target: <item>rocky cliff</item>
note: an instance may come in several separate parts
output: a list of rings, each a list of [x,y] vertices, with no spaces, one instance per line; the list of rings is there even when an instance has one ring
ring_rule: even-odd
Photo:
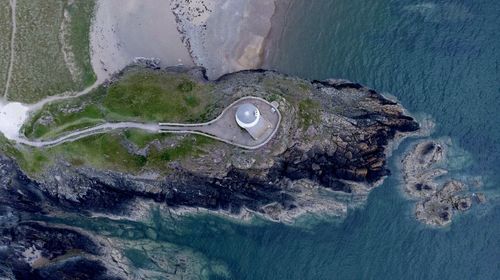
[[[144,170],[135,174],[128,174],[115,170],[75,165],[63,158],[47,167],[41,174],[26,177],[12,160],[2,156],[0,160],[0,197],[2,201],[0,211],[0,255],[0,277],[41,278],[49,276],[54,278],[69,277],[109,279],[116,277],[129,278],[132,273],[116,251],[111,250],[108,243],[77,228],[59,225],[52,220],[65,213],[87,216],[96,215],[118,216],[123,218],[140,216],[146,205],[161,205],[173,212],[188,212],[195,209],[203,209],[228,215],[250,217],[256,214],[266,219],[288,223],[304,213],[343,215],[352,204],[364,200],[371,189],[390,173],[386,166],[386,156],[391,142],[419,129],[418,124],[406,114],[400,105],[361,85],[343,80],[307,81],[268,71],[246,71],[227,75],[212,83],[205,79],[201,69],[174,70],[185,72],[198,82],[209,84],[218,104],[208,115],[213,118],[226,106],[238,98],[250,95],[278,102],[282,118],[281,125],[273,140],[260,149],[251,151],[216,142],[206,146],[202,152],[170,161],[164,171]],[[147,155],[152,147],[177,145],[186,136],[177,136],[161,141],[156,140],[140,149],[125,140],[121,143],[132,153]],[[338,196],[349,197],[349,203]],[[180,275],[184,272],[175,270],[175,274]]]

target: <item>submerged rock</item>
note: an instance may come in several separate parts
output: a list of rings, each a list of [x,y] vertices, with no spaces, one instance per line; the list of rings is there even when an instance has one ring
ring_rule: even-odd
[[[466,211],[470,209],[472,205],[472,197],[484,197],[483,193],[479,195],[467,192],[468,188],[463,182],[455,179],[449,179],[443,184],[438,179],[449,172],[443,165],[446,153],[445,147],[441,142],[430,140],[425,140],[415,145],[406,155],[402,161],[402,168],[405,191],[411,197],[418,200],[415,209],[415,215],[417,219],[426,224],[436,226],[444,226],[450,223],[456,211]],[[476,199],[480,203],[483,201]]]

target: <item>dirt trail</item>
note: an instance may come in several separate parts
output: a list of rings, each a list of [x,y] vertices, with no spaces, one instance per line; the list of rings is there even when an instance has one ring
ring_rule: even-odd
[[[12,21],[11,19],[12,25],[11,23],[12,29],[11,33],[10,50],[10,59],[6,83],[3,95],[4,99],[7,101],[10,84],[15,55],[15,36],[17,31],[16,18],[16,0],[9,0],[11,8],[11,15]]]
[[[74,98],[87,94],[101,85],[103,82],[99,80],[97,80],[94,84],[86,88],[79,92],[70,92],[72,91],[62,93],[62,94],[50,96],[46,98],[41,100],[36,103],[28,105],[30,111],[33,112],[37,110],[42,108],[45,104],[57,101]]]
[[[68,28],[71,23],[71,17],[67,7],[65,7],[63,13],[63,18],[59,30],[59,39],[61,47],[61,51],[66,65],[71,75],[73,83],[79,83],[80,72],[78,68],[75,60],[75,56],[73,52],[73,48],[69,42],[67,42],[69,34]],[[68,5],[70,5],[74,2],[69,0]]]

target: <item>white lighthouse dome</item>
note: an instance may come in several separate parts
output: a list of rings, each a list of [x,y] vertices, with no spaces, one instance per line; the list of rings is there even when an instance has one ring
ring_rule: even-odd
[[[237,110],[235,115],[236,121],[240,127],[245,128],[249,128],[254,126],[259,122],[260,118],[260,113],[257,107],[252,104],[248,103],[243,103],[245,104],[240,105]]]

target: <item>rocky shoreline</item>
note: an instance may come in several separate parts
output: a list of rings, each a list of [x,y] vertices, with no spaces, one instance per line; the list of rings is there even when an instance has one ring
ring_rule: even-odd
[[[4,233],[0,242],[0,255],[5,256],[0,263],[0,277],[25,276],[36,279],[58,270],[58,275],[71,277],[75,273],[95,273],[82,278],[112,279],[126,278],[132,273],[123,256],[110,256],[106,243],[78,229],[64,228],[49,222],[40,225],[40,218],[49,220],[64,213],[91,217],[96,215],[137,219],[148,210],[138,209],[142,205],[160,205],[175,212],[196,211],[200,209],[237,217],[253,213],[272,221],[290,223],[305,213],[343,216],[353,203],[345,201],[364,201],[371,190],[390,173],[386,166],[387,149],[393,140],[413,133],[419,129],[418,123],[404,113],[404,109],[398,104],[385,98],[373,90],[345,80],[307,81],[270,71],[245,71],[226,75],[213,82],[207,80],[201,68],[185,69],[176,68],[161,71],[182,71],[203,83],[210,83],[219,105],[212,111],[213,115],[236,99],[249,95],[260,97],[278,102],[283,118],[281,126],[274,139],[257,151],[244,150],[222,143],[214,143],[201,155],[172,161],[165,176],[147,170],[142,174],[126,174],[113,170],[99,170],[90,166],[74,166],[62,159],[40,175],[27,178],[12,160],[2,156],[0,165],[2,210],[0,218],[0,227]],[[129,144],[130,152],[147,153],[147,149],[139,149]],[[183,135],[167,140],[171,146],[182,139]],[[88,264],[99,268],[88,272],[82,271]],[[349,200],[340,199],[331,193],[348,196]],[[119,263],[121,270],[112,269]],[[151,143],[152,146],[166,143]]]

